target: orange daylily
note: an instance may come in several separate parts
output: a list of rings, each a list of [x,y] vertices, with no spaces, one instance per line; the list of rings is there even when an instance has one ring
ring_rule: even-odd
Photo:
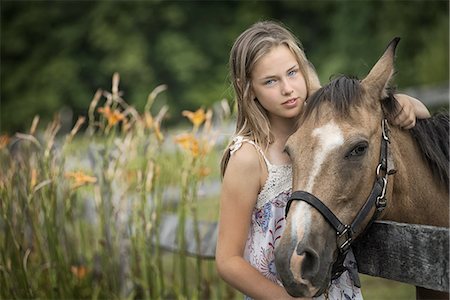
[[[68,178],[70,178],[74,181],[71,187],[73,189],[75,189],[83,185],[91,183],[95,183],[97,182],[97,178],[92,176],[87,175],[81,171],[77,171],[75,172],[71,172],[65,173],[65,177]]]
[[[31,172],[30,177],[31,177],[30,182],[30,189],[32,190],[35,186],[37,182],[37,170],[33,168],[32,167],[30,174]]]
[[[154,131],[157,138],[157,139],[160,143],[163,142],[164,138],[164,136],[161,131],[160,128],[160,123],[156,122],[154,124]]]
[[[198,140],[191,134],[181,134],[175,137],[175,143],[179,144],[183,149],[190,151],[193,156],[196,157],[198,156],[200,152]]]
[[[82,279],[86,276],[87,272],[87,268],[85,266],[81,265],[77,266],[73,265],[71,267],[71,271],[74,275],[77,278],[81,280]]]
[[[201,108],[194,112],[193,112],[185,110],[182,113],[182,115],[186,117],[192,122],[195,127],[199,127],[206,119],[206,115],[204,110],[205,109]]]
[[[0,149],[3,149],[4,148],[9,144],[10,138],[9,136],[5,134],[6,135],[1,135],[0,138]]]
[[[125,116],[118,110],[111,111],[111,108],[108,106],[104,107],[100,107],[98,108],[98,112],[102,114],[106,117],[108,122],[108,126],[111,127],[118,123],[120,121],[124,120],[125,118]]]
[[[151,128],[153,127],[154,123],[153,117],[152,116],[149,112],[145,112],[144,115],[143,122],[144,120],[145,127],[150,129]]]
[[[207,167],[203,166],[199,168],[198,173],[199,177],[202,178],[206,177],[211,173],[211,169]]]

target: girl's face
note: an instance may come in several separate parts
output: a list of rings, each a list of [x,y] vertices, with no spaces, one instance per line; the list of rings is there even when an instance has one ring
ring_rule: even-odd
[[[270,118],[293,118],[298,116],[302,108],[307,95],[307,90],[305,78],[299,69],[299,65],[293,53],[284,45],[280,45],[275,47],[257,61],[251,74],[252,90],[254,95],[260,103],[266,110]]]

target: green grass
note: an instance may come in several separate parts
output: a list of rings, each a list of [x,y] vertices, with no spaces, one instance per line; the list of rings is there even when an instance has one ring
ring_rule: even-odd
[[[411,285],[399,282],[371,276],[360,274],[361,281],[362,285],[362,293],[365,300],[404,300],[415,299],[415,287]]]

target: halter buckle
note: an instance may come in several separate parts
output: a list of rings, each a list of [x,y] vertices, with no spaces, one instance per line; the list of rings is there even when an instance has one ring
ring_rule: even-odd
[[[337,232],[337,244],[339,249],[341,253],[346,253],[349,249],[353,241],[352,237],[353,233],[351,227],[348,225],[344,225],[344,230],[340,231],[342,232]],[[345,240],[343,242],[342,240],[343,236]]]
[[[376,203],[376,209],[379,211],[385,210],[384,209],[387,205],[387,200],[384,196],[383,198],[379,197],[378,196]]]

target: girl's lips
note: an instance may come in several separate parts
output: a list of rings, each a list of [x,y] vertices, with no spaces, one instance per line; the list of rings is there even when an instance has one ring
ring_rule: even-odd
[[[290,99],[282,103],[282,105],[290,107],[296,106],[298,98],[293,98],[291,99]]]

